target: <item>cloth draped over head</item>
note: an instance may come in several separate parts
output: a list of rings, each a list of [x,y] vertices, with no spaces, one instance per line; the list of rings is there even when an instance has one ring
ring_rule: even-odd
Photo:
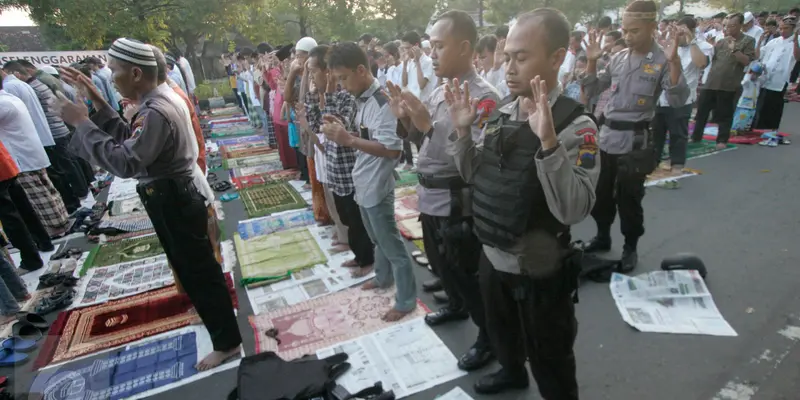
[[[108,52],[109,56],[116,59],[127,62],[134,65],[148,67],[157,67],[157,63],[153,52],[149,45],[146,44],[133,39],[124,38],[120,38],[114,41]]]
[[[797,17],[789,15],[789,16],[784,17],[782,20],[782,22],[788,25],[796,25],[797,23]]]
[[[629,11],[625,11],[623,15],[624,18],[635,19],[639,20],[654,21],[656,20],[658,15],[657,12],[647,12]]]

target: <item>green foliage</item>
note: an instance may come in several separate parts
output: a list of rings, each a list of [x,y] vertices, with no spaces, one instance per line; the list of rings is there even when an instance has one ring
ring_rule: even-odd
[[[201,100],[206,100],[210,98],[214,97],[214,89],[216,89],[219,96],[226,96],[231,94],[231,88],[229,80],[226,78],[222,79],[210,80],[200,84],[198,84],[195,90],[195,95]]]

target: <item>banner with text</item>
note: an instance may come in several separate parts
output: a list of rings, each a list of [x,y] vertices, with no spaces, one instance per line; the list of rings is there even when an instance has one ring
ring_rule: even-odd
[[[50,65],[67,65],[78,62],[88,57],[95,56],[107,63],[107,51],[46,51],[44,52],[0,52],[0,65],[10,61],[22,59],[29,61],[38,67]]]

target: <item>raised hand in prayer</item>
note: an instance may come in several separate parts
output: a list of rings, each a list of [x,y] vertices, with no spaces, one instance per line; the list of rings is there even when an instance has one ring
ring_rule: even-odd
[[[680,45],[681,34],[680,36],[675,32],[673,27],[670,27],[670,37],[669,42],[665,49],[665,53],[667,60],[671,62],[676,61],[680,62],[680,59],[678,55],[677,51]]]
[[[107,103],[97,87],[94,84],[91,79],[75,68],[63,66],[65,67],[59,67],[60,75],[65,81],[76,89],[83,96],[92,101],[95,109],[99,109],[101,105],[107,105]]]
[[[75,102],[72,101],[65,97],[65,96],[61,91],[55,93],[59,99],[59,102],[57,106],[60,110],[61,117],[66,124],[73,126],[77,126],[82,123],[89,120],[89,111],[82,97],[77,98]]]
[[[546,81],[540,78],[540,76],[536,76],[530,83],[532,91],[532,97],[523,99],[523,106],[528,110],[528,120],[530,127],[539,138],[544,146],[548,143],[552,144],[557,142],[552,113],[548,98],[549,94]]]
[[[406,90],[401,93],[401,105],[405,110],[406,114],[410,117],[411,121],[415,128],[421,132],[428,132],[432,127],[432,123],[430,114],[426,106],[422,102],[422,101],[409,91]]]
[[[600,59],[603,55],[603,51],[600,45],[600,41],[597,34],[594,32],[589,32],[589,38],[586,50],[586,56],[588,60],[592,61],[596,61]]]
[[[402,89],[397,85],[389,81],[386,82],[387,88],[387,94],[389,97],[390,106],[393,113],[396,118],[401,119],[408,117],[408,114],[403,106],[402,101]]]
[[[327,139],[343,146],[351,147],[355,137],[349,133],[347,131],[339,119],[332,115],[322,115],[323,123],[320,129]]]
[[[463,133],[468,134],[469,132],[468,128],[473,124],[477,117],[477,113],[478,99],[471,98],[469,89],[468,82],[463,82],[463,87],[459,87],[459,81],[457,78],[453,80],[452,85],[448,82],[445,86],[445,100],[448,106],[448,112],[455,128],[459,130],[459,136]]]
[[[505,61],[504,51],[506,39],[500,39],[497,43],[494,56],[494,69],[498,69],[502,66]]]

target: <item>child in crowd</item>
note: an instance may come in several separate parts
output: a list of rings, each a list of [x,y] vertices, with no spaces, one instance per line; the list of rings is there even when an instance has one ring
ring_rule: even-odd
[[[575,66],[572,72],[570,72],[566,79],[566,84],[564,88],[564,95],[577,101],[584,103],[581,95],[582,95],[580,80],[586,69],[587,63],[587,58],[584,56],[580,56],[576,61]]]
[[[750,70],[744,77],[742,83],[742,93],[737,105],[732,124],[732,130],[738,134],[750,132],[755,114],[760,89],[765,79],[764,69],[762,64],[758,63],[752,63]]]

